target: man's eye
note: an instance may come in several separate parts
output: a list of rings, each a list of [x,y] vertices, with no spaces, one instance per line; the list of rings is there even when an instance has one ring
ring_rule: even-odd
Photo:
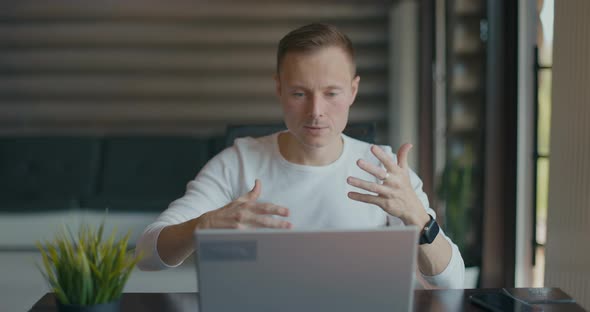
[[[296,92],[292,94],[293,96],[298,97],[303,97],[304,95],[304,93],[300,92]]]
[[[326,94],[330,97],[333,97],[338,95],[338,93],[336,92],[329,92]]]

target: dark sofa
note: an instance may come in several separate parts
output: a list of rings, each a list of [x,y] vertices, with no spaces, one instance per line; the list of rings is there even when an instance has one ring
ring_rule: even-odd
[[[227,145],[231,145],[236,137],[264,135],[285,128],[281,125],[233,126],[228,128],[225,135],[218,137],[156,136],[70,137],[62,136],[0,137],[0,212],[17,213],[78,209],[87,209],[103,211],[107,208],[111,211],[151,212],[164,210],[171,201],[183,195],[187,181],[193,179],[207,161]],[[375,125],[371,123],[349,124],[345,132],[349,135],[372,143],[375,136]]]
[[[44,210],[53,210],[78,208],[120,211],[136,211],[163,210],[171,200],[182,195],[187,182],[195,176],[201,168],[222,146],[223,138],[169,137],[54,137],[9,137],[0,138],[0,211],[9,212],[36,212]]]

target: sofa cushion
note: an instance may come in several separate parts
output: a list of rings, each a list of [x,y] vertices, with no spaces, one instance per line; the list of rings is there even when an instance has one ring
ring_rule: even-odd
[[[209,158],[209,141],[205,139],[189,137],[116,137],[105,139],[103,149],[103,163],[97,196],[84,201],[84,205],[90,208],[102,209],[109,208],[116,211],[123,210],[143,211],[148,210],[164,210],[169,202],[183,195],[188,182],[193,179]]]
[[[6,137],[0,139],[0,209],[17,210],[21,209],[25,211],[32,207],[43,210],[44,203],[53,203],[46,208],[54,210],[57,203],[64,203],[64,208],[70,208],[79,197],[91,195],[96,188],[96,178],[98,173],[99,157],[99,142],[97,138],[87,137]]]

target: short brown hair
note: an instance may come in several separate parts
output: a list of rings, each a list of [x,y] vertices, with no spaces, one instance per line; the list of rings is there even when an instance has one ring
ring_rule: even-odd
[[[356,70],[354,58],[354,51],[351,40],[333,25],[318,23],[313,23],[298,28],[290,32],[280,40],[277,53],[277,74],[279,73],[282,60],[288,52],[313,52],[325,47],[340,47],[349,56],[353,69],[353,76]]]

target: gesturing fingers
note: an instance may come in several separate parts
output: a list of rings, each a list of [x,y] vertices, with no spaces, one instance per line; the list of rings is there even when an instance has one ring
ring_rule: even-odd
[[[263,228],[271,228],[290,229],[292,226],[290,222],[281,220],[266,216],[262,215],[254,215],[249,221],[248,223],[254,227]]]
[[[408,155],[410,150],[412,149],[413,145],[408,143],[404,143],[399,149],[397,153],[398,162],[398,166],[402,168],[408,168]]]
[[[252,201],[256,201],[260,195],[261,193],[262,187],[261,183],[259,179],[255,179],[255,184],[252,190],[236,199],[236,201],[243,202]]]
[[[288,208],[279,206],[273,204],[267,203],[254,203],[250,209],[255,213],[257,214],[278,215],[276,216],[288,217],[290,212]]]
[[[349,192],[348,197],[354,200],[378,206],[391,215],[395,216],[412,215],[416,209],[423,208],[411,208],[421,206],[415,203],[418,201],[410,180],[410,171],[408,165],[408,154],[413,145],[409,144],[403,144],[398,151],[398,158],[396,162],[390,153],[375,145],[371,146],[371,151],[380,162],[384,168],[380,166],[361,159],[357,161],[357,166],[373,176],[382,182],[374,181],[372,182],[353,177],[348,177],[347,182],[350,185],[374,194],[364,194],[356,192]]]
[[[374,193],[378,194],[383,196],[387,194],[389,190],[386,186],[373,182],[366,181],[358,178],[352,177],[348,177],[347,182],[349,184],[355,187]]]
[[[234,227],[239,229],[248,228],[283,228],[288,229],[292,227],[291,223],[280,219],[276,219],[271,216],[274,215],[285,217],[289,216],[289,211],[287,208],[268,203],[247,202],[235,207],[235,211],[233,213],[233,219],[235,223]]]
[[[388,172],[382,168],[381,168],[362,159],[357,160],[357,164],[360,168],[364,170],[370,174],[376,177],[377,179],[382,180],[386,179],[388,175]]]
[[[258,228],[262,227],[267,228],[285,228],[287,229],[292,227],[291,223],[283,220],[273,218],[268,214],[258,213],[254,211],[255,209],[244,207],[234,212],[232,217],[233,221],[233,228],[241,229],[248,228]]]
[[[380,147],[376,145],[371,146],[371,151],[384,166],[386,171],[388,172],[392,172],[397,169],[398,165],[396,164],[391,156]]]
[[[357,192],[348,192],[348,197],[354,200],[363,202],[376,205],[380,207],[382,207],[384,204],[385,199],[377,195],[366,194],[362,194]]]

